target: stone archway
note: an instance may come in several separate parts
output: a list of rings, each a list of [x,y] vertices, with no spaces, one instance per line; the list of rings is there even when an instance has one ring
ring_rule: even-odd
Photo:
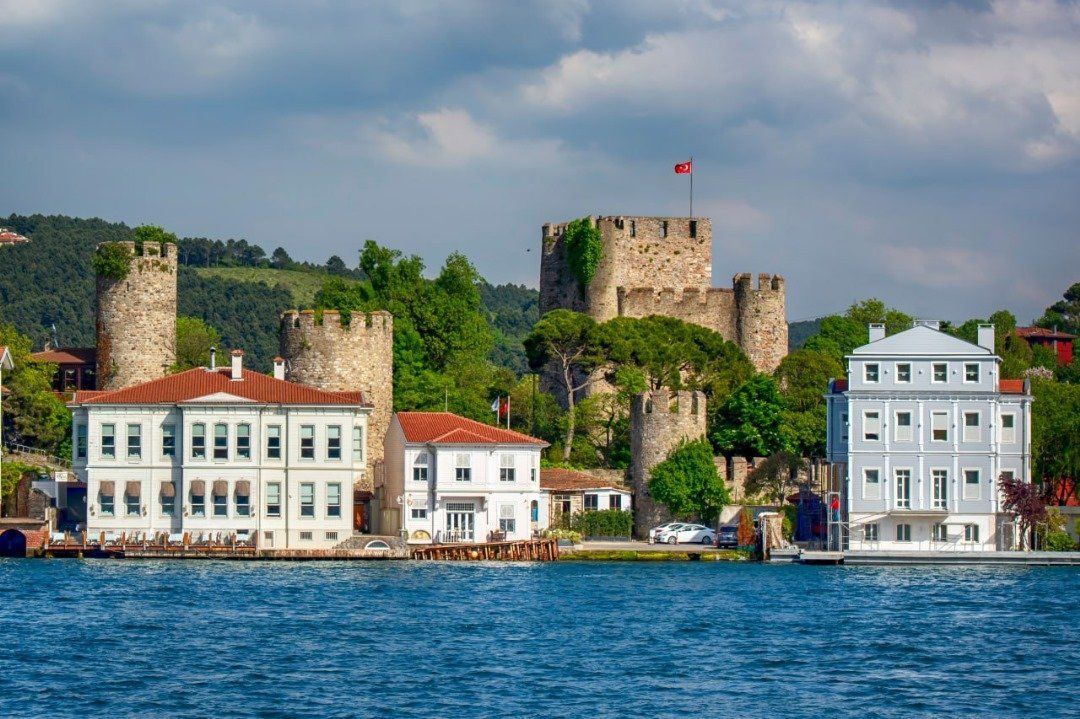
[[[9,529],[0,534],[0,557],[26,557],[27,540],[26,536],[21,530],[15,529]]]

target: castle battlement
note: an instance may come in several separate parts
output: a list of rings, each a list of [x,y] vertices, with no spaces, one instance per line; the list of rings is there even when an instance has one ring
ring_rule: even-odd
[[[138,242],[134,240],[119,240],[101,244],[113,244],[122,245],[126,247],[134,258],[151,258],[161,260],[166,260],[175,263],[177,254],[175,243],[167,242]]]
[[[734,275],[732,281],[733,287],[736,291],[745,292],[784,292],[785,288],[785,282],[784,277],[778,274],[760,273],[758,276],[757,286],[755,286],[752,274],[743,272]]]
[[[381,310],[366,312],[343,313],[337,310],[285,310],[280,317],[283,332],[287,329],[302,329],[307,331],[340,334],[392,333],[393,321],[391,313]]]

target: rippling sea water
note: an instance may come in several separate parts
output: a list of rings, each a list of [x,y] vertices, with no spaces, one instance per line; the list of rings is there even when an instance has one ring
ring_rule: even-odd
[[[1077,715],[1080,680],[1080,571],[1068,568],[855,568],[696,563],[590,563],[528,564],[168,562],[91,560],[0,560],[0,717],[375,717],[1054,716]]]

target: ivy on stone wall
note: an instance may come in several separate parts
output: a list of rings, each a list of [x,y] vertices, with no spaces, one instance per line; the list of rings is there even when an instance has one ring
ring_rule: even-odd
[[[123,281],[130,272],[133,256],[128,246],[121,242],[105,242],[98,246],[92,259],[92,266],[97,276],[104,277],[117,281]]]
[[[568,262],[582,290],[589,286],[595,275],[598,266],[602,258],[602,242],[600,230],[596,227],[589,216],[569,222],[566,228],[564,236],[564,241],[566,245]]]

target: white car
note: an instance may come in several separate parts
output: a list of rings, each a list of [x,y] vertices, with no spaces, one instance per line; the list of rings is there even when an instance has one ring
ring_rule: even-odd
[[[669,530],[660,533],[657,541],[661,543],[675,544],[682,543],[694,543],[706,545],[714,545],[716,537],[715,530],[700,524],[683,524]]]
[[[683,522],[671,522],[652,528],[649,532],[648,537],[651,542],[658,542],[661,535],[667,532],[672,531],[685,525]]]

